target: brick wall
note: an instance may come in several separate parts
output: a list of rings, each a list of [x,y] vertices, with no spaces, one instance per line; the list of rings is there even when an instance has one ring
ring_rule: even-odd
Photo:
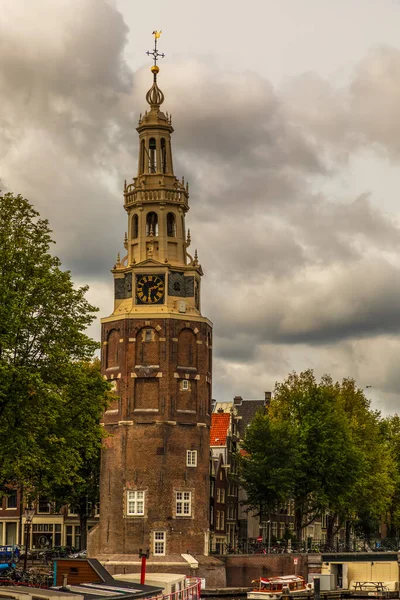
[[[296,574],[301,575],[307,579],[308,567],[308,555],[282,554],[271,554],[269,555],[230,555],[225,558],[227,585],[229,587],[247,587],[251,585],[251,581],[260,577],[265,576],[291,575]],[[295,556],[298,560],[298,564],[295,568],[294,561]]]
[[[167,555],[184,553],[203,554],[205,549],[205,534],[209,527],[209,434],[211,397],[210,360],[211,329],[207,322],[161,318],[149,320],[139,319],[128,319],[102,324],[102,372],[110,380],[116,381],[119,399],[104,416],[104,425],[111,436],[107,438],[102,458],[100,501],[101,506],[99,527],[89,536],[90,555],[137,554],[140,548],[154,550],[154,531],[164,531],[166,535],[166,551]],[[145,493],[145,516],[126,515],[127,490],[139,490]],[[191,515],[187,516],[176,514],[176,490],[191,492]],[[186,466],[186,454],[188,449],[197,450],[197,467]],[[111,351],[117,342],[118,366],[110,362]],[[188,382],[188,389],[183,388],[183,381]]]

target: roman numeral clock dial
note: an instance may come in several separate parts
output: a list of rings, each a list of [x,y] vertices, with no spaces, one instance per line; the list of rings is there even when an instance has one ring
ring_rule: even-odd
[[[136,300],[138,304],[161,304],[164,300],[164,275],[144,275],[142,276],[137,276],[136,287]]]

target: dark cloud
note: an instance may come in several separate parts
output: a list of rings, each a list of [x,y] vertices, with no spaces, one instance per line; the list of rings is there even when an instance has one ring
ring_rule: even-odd
[[[317,371],[365,378],[371,373],[389,406],[400,385],[393,361],[375,368],[377,357],[388,356],[396,339],[394,355],[399,357],[399,227],[395,216],[384,214],[361,181],[354,196],[334,187],[335,177],[365,147],[395,162],[399,159],[400,52],[391,48],[377,48],[358,64],[347,85],[340,89],[313,73],[301,74],[277,90],[257,72],[232,73],[211,65],[208,60],[164,63],[159,80],[166,97],[164,108],[172,113],[175,132],[173,139],[176,175],[184,174],[191,184],[191,210],[187,219],[206,274],[203,284],[203,310],[215,323],[215,379],[217,394],[258,396],[291,370],[314,366]],[[112,280],[109,270],[121,248],[127,219],[122,204],[123,181],[136,175],[137,116],[146,109],[145,94],[152,81],[148,68],[132,73],[123,55],[128,31],[120,12],[107,0],[38,0],[33,4],[15,0],[0,23],[0,131],[3,187],[26,195],[51,222],[57,242],[57,252],[79,281],[91,283],[90,301],[101,304],[102,315],[110,311]]]

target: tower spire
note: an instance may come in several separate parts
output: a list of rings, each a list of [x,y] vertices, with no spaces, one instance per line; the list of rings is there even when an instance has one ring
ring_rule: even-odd
[[[165,54],[159,52],[157,46],[157,42],[162,32],[162,30],[159,31],[155,30],[151,33],[154,35],[154,46],[153,50],[145,52],[147,55],[153,57],[154,64],[151,68],[151,72],[153,73],[153,84],[150,90],[147,92],[146,99],[152,108],[157,108],[163,103],[164,99],[164,95],[162,91],[158,88],[157,81],[157,76],[160,70],[157,64],[159,58],[164,58]]]

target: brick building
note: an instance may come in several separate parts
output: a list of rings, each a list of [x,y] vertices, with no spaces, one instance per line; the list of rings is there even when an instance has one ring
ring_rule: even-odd
[[[212,414],[212,423],[210,435],[210,442],[212,461],[212,473],[215,483],[211,487],[211,496],[212,510],[210,514],[211,537],[210,544],[211,551],[218,552],[232,551],[237,544],[238,522],[238,486],[235,480],[235,476],[237,472],[235,454],[237,449],[236,445],[237,441],[236,430],[237,426],[232,411],[224,412],[222,407]]]
[[[25,545],[27,541],[28,548],[36,550],[58,546],[70,546],[80,550],[81,545],[80,518],[67,505],[58,510],[48,497],[42,495],[31,504],[34,509],[32,520],[28,533],[28,540],[26,538],[26,525],[25,504],[21,496],[20,489],[10,489],[8,495],[0,498],[0,545],[13,545],[18,544]],[[90,528],[97,524],[98,516],[89,516],[88,527]]]
[[[89,553],[103,560],[119,554],[125,569],[137,570],[139,549],[149,549],[151,560],[161,559],[166,571],[170,561],[176,570],[182,554],[203,555],[207,553],[209,542],[209,436],[211,413],[212,324],[201,313],[200,293],[202,270],[197,253],[189,254],[190,234],[185,225],[189,194],[187,183],[175,177],[171,144],[172,125],[170,117],[160,109],[165,97],[157,84],[158,66],[152,66],[154,82],[146,97],[150,108],[139,118],[139,155],[137,175],[124,188],[124,206],[128,216],[128,227],[124,242],[126,255],[117,261],[112,271],[114,278],[114,309],[110,317],[102,319],[102,368],[104,376],[115,384],[116,399],[104,416],[104,426],[110,434],[102,458],[100,494],[100,521],[89,537]]]

